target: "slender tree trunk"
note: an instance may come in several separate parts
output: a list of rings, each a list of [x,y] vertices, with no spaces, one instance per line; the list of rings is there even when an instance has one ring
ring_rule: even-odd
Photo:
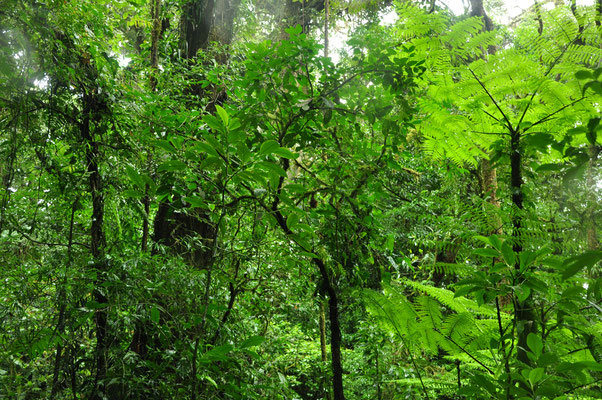
[[[596,144],[590,144],[588,149],[590,158],[588,164],[587,177],[586,182],[588,194],[588,206],[586,211],[587,237],[588,250],[597,250],[599,246],[599,242],[597,236],[597,228],[595,214],[597,207],[597,202],[595,189],[597,184],[595,173],[598,155],[599,155],[600,149]]]
[[[0,198],[0,234],[3,232],[6,214],[11,195],[11,188],[15,171],[14,164],[16,160],[19,140],[18,140],[16,124],[13,128],[13,133],[10,142],[10,150],[6,161],[5,159],[4,169],[0,164],[0,174],[2,177],[2,190]]]
[[[324,16],[325,14],[324,23],[324,56],[327,57],[329,56],[329,31],[330,13],[330,9],[329,0],[325,0],[324,3]]]
[[[215,0],[190,0],[183,5],[182,9],[180,27],[181,27],[180,38],[182,57],[186,59],[190,59],[196,56],[198,50],[205,48],[208,42],[213,19],[213,11]]]
[[[98,304],[95,313],[96,346],[95,351],[95,365],[96,375],[94,381],[94,392],[90,398],[100,400],[105,393],[105,388],[107,372],[108,346],[108,318],[107,307],[108,299],[103,292],[102,288],[106,278],[107,267],[105,256],[106,240],[104,230],[104,208],[103,185],[99,167],[101,156],[98,142],[92,130],[93,121],[97,121],[100,115],[99,100],[94,92],[90,93],[90,89],[85,89],[82,98],[83,105],[82,110],[83,119],[80,123],[80,133],[86,148],[86,155],[87,171],[89,178],[89,190],[92,200],[92,215],[90,232],[91,238],[90,247],[93,259],[93,268],[96,274],[96,280],[94,284],[93,297]]]
[[[512,285],[518,285],[522,283],[519,278],[520,274],[520,269],[519,256],[523,249],[522,239],[521,235],[524,206],[523,204],[522,153],[520,140],[521,136],[520,131],[512,131],[511,136],[510,160],[511,166],[511,182],[512,202],[514,207],[512,220],[513,226],[512,236],[513,244],[513,250],[516,255],[516,260],[515,268],[517,279]],[[534,315],[532,299],[529,295],[525,300],[521,301],[514,299],[515,313],[515,318],[517,327],[518,341],[517,356],[518,360],[528,365],[532,364],[527,355],[527,338],[529,334],[537,332],[537,327]]]
[[[151,92],[156,92],[156,88],[158,80],[157,76],[159,72],[158,65],[159,58],[158,49],[159,40],[161,32],[161,0],[154,0],[151,6],[151,17],[153,22],[153,26],[151,34],[151,54],[150,58],[151,62],[151,68],[152,72],[150,78],[150,86]],[[142,201],[144,209],[143,232],[141,245],[141,249],[144,253],[148,250],[150,207],[150,203],[151,201],[149,193],[150,189],[148,183],[145,186],[145,194]],[[147,157],[150,162],[152,154],[148,153]]]
[[[325,290],[328,295],[329,313],[331,340],[331,358],[333,377],[332,376],[333,390],[333,396],[334,400],[345,400],[343,385],[343,376],[341,352],[342,339],[339,316],[338,296],[335,288],[332,283],[325,263],[320,258],[314,258],[313,261],[318,267],[323,281]]]
[[[318,297],[319,303],[319,324],[320,338],[321,360],[324,366],[328,361],[327,345],[326,336],[326,319],[325,300],[320,296]],[[326,376],[324,376],[321,385],[325,392],[326,399],[330,400],[332,397],[332,393],[328,384],[328,380]]]
[[[74,225],[74,220],[77,202],[77,198],[72,204],[69,231],[67,250],[67,260],[65,264],[63,275],[58,292],[57,301],[59,309],[59,314],[57,324],[56,333],[59,337],[59,341],[56,350],[55,355],[53,375],[51,392],[49,397],[51,400],[55,398],[59,391],[59,378],[62,365],[62,354],[63,350],[62,335],[64,334],[65,328],[67,301],[67,276],[71,268],[72,258],[73,237]]]

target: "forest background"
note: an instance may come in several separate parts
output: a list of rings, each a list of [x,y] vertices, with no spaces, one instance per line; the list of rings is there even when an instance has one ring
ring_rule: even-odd
[[[602,399],[602,280],[600,274],[600,106],[602,98],[602,2],[538,1],[509,21],[502,21],[504,2],[471,0],[458,16],[438,1],[316,0],[0,0],[0,398],[19,399]]]

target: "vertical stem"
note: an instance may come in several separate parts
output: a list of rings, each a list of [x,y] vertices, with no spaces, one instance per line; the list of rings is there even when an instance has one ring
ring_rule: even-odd
[[[321,359],[324,366],[328,362],[327,348],[326,337],[325,304],[325,300],[321,297],[319,297],[319,323],[320,337]],[[326,398],[331,399],[332,392],[327,388]],[[327,379],[326,375],[322,381],[321,385],[324,387],[326,386]]]
[[[328,58],[329,52],[329,21],[330,17],[329,12],[329,0],[325,0],[324,3],[325,10],[324,31],[324,56]]]
[[[320,258],[314,258],[313,261],[318,267],[325,286],[326,291],[329,297],[329,311],[331,342],[331,361],[333,376],[333,392],[334,400],[345,400],[343,385],[343,375],[341,359],[341,351],[342,337],[340,327],[338,301],[337,293],[330,279],[325,263]]]
[[[63,278],[60,284],[57,302],[59,306],[59,315],[57,325],[57,333],[59,336],[59,341],[56,349],[52,385],[50,396],[50,399],[54,399],[58,393],[59,387],[58,383],[62,360],[62,352],[63,348],[61,335],[62,336],[65,330],[66,296],[67,274],[71,267],[72,257],[73,232],[74,228],[74,217],[78,200],[77,198],[73,203],[71,208],[71,212],[69,232],[67,251],[67,259],[63,274]]]
[[[376,382],[377,400],[382,400],[381,379],[379,360],[379,350],[378,345],[375,349],[376,352],[375,357],[376,380]]]
[[[151,34],[151,56],[150,54],[151,65],[150,86],[151,92],[156,92],[156,88],[158,80],[157,77],[159,71],[158,66],[158,44],[161,31],[161,21],[160,17],[161,5],[161,0],[154,0],[151,6],[151,17],[153,22],[153,26]],[[141,249],[145,253],[148,249],[149,227],[150,201],[149,190],[149,185],[145,184],[145,194],[143,200],[144,211],[143,230]],[[151,155],[149,152],[148,159],[150,160]]]
[[[520,145],[520,140],[521,136],[520,131],[511,131],[511,152],[510,156],[511,170],[511,183],[512,201],[514,206],[513,215],[513,230],[512,234],[513,248],[517,260],[515,266],[516,275],[514,285],[520,285],[522,282],[520,269],[519,256],[523,249],[521,234],[523,213],[524,207],[523,201],[522,156]],[[518,360],[530,366],[531,362],[527,355],[527,338],[529,334],[537,331],[535,319],[533,314],[532,303],[530,296],[523,301],[514,298],[515,318],[517,326],[518,340],[517,356]]]
[[[588,146],[589,158],[586,182],[588,194],[588,204],[586,212],[587,236],[588,250],[598,250],[599,244],[597,237],[597,230],[595,214],[597,203],[595,192],[596,183],[595,174],[595,168],[600,149],[595,143]]]
[[[91,237],[91,243],[90,248],[94,262],[93,267],[96,273],[96,279],[94,283],[93,298],[98,303],[98,307],[95,311],[96,345],[95,354],[95,364],[96,374],[94,382],[94,390],[91,399],[99,399],[103,397],[105,390],[105,380],[107,373],[108,343],[107,336],[108,327],[107,298],[101,290],[106,279],[106,262],[104,258],[106,245],[106,240],[103,228],[104,222],[104,200],[102,190],[102,179],[99,169],[100,153],[99,144],[92,131],[92,118],[99,118],[97,107],[99,98],[85,90],[82,99],[83,104],[82,111],[82,120],[80,124],[80,133],[86,148],[86,155],[87,171],[89,178],[89,190],[92,200],[92,213],[90,233]]]
[[[497,296],[495,300],[496,304],[497,317],[498,325],[498,329],[500,341],[500,350],[503,358],[504,366],[504,371],[507,375],[506,382],[506,398],[509,399],[510,395],[511,380],[509,360],[509,353],[506,352],[506,343],[504,339],[504,330],[502,324],[501,312],[499,300],[499,296]],[[458,366],[458,384],[460,388],[460,377],[459,364]]]

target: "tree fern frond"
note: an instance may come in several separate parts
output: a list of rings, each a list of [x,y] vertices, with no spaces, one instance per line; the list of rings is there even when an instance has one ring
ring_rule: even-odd
[[[479,306],[475,301],[462,297],[454,298],[454,292],[446,289],[430,286],[404,278],[400,282],[402,285],[410,287],[436,300],[441,304],[447,307],[454,312],[459,313],[469,312],[477,315],[495,317],[497,314],[493,308],[485,305]]]

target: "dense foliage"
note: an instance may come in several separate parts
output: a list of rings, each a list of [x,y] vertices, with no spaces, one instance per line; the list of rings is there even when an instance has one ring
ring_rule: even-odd
[[[500,3],[471,0],[465,15],[455,16],[438,1],[98,0],[2,0],[0,12],[0,398],[15,399],[590,399],[602,398],[602,291],[600,235],[602,177],[599,166],[602,88],[602,0],[593,5],[536,3],[506,27],[487,16],[503,14]]]

